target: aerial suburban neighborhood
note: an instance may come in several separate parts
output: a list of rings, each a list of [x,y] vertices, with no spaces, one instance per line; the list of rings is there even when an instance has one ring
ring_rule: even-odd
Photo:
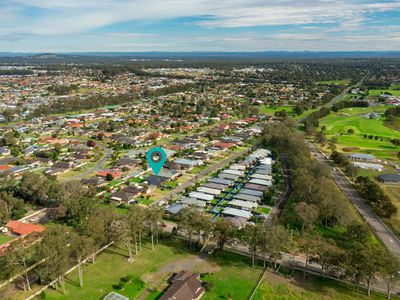
[[[302,1],[232,1],[84,0],[78,1],[12,0],[0,2],[0,300],[363,300],[400,299],[400,86],[399,1]]]

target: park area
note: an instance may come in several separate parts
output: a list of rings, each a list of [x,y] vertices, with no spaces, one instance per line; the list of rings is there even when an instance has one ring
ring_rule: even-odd
[[[338,140],[338,148],[347,152],[367,153],[374,155],[379,158],[384,159],[397,160],[397,154],[400,150],[399,147],[396,147],[389,141],[393,139],[400,139],[400,132],[388,127],[384,125],[385,118],[381,114],[389,106],[377,106],[379,107],[357,108],[346,108],[337,113],[332,113],[320,120],[320,126],[326,128],[325,132],[328,138],[335,136]],[[368,117],[371,113],[375,114],[372,118]]]
[[[110,247],[97,257],[95,264],[89,263],[83,269],[84,286],[80,288],[77,269],[66,276],[65,293],[49,288],[41,297],[48,300],[63,299],[90,299],[101,300],[104,296],[113,291],[133,299],[149,300],[158,298],[168,286],[167,279],[174,273],[184,270],[200,273],[203,281],[207,286],[207,293],[201,298],[206,300],[219,299],[247,299],[253,290],[262,271],[260,267],[252,268],[250,259],[248,257],[227,253],[223,255],[209,256],[188,252],[186,242],[174,240],[161,240],[153,253],[150,243],[144,243],[142,252],[135,256],[135,260],[132,264],[127,261],[127,251],[125,247]],[[28,294],[22,291],[14,295],[9,299],[25,299]],[[39,290],[39,285],[34,285],[32,290]]]
[[[110,247],[98,256],[95,263],[87,263],[83,269],[84,286],[79,288],[78,274],[76,270],[66,276],[65,293],[49,288],[40,297],[47,300],[72,299],[87,299],[100,300],[112,290],[131,299],[150,300],[158,299],[168,287],[168,279],[172,274],[185,270],[201,274],[201,279],[207,291],[201,300],[234,299],[249,299],[263,273],[262,262],[258,261],[258,266],[252,267],[250,257],[227,252],[216,252],[211,256],[188,251],[186,242],[174,239],[163,240],[156,247],[153,253],[150,243],[144,243],[142,252],[135,256],[135,261],[130,264],[127,260],[127,251],[125,247]],[[355,288],[332,280],[310,277],[305,282],[301,278],[301,274],[282,267],[279,274],[268,271],[255,295],[253,300],[276,299],[321,299],[321,292],[324,299],[365,299],[365,294],[356,292]],[[21,291],[11,295],[6,299],[25,299],[29,294]],[[384,299],[383,295],[373,295],[370,299]],[[33,291],[38,290],[41,286],[33,285]],[[287,275],[294,273],[292,277]]]

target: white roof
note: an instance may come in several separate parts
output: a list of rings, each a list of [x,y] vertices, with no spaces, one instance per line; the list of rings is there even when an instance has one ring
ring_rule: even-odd
[[[267,157],[265,158],[264,158],[260,160],[260,164],[272,165],[272,158],[268,157]]]
[[[383,170],[383,166],[380,164],[369,163],[359,162],[353,162],[353,165],[360,168],[367,169],[371,169],[379,171],[381,171]]]
[[[223,170],[221,173],[229,174],[234,175],[241,176],[245,173],[242,171],[235,170],[229,169],[225,169],[227,170]]]
[[[199,192],[207,194],[215,195],[219,195],[221,192],[222,191],[217,189],[204,187],[200,187],[196,190]]]
[[[272,186],[272,181],[268,180],[270,181],[267,180],[257,179],[252,179],[248,182],[251,183],[261,185],[268,186]]]
[[[182,197],[180,200],[182,204],[184,204],[192,206],[200,207],[204,207],[206,206],[206,202],[199,200],[198,200],[194,198]]]
[[[224,173],[222,172],[218,174],[218,177],[224,179],[228,179],[235,180],[239,178],[239,176],[237,175]]]
[[[248,195],[246,194],[240,193],[236,195],[235,194],[234,199],[245,200],[243,201],[259,202],[261,201],[261,197],[257,196]]]
[[[225,215],[232,216],[243,217],[241,218],[249,219],[252,217],[252,213],[248,211],[245,211],[243,210],[230,207],[228,207],[224,209],[222,213]]]
[[[189,197],[199,199],[199,200],[210,201],[214,199],[214,196],[212,195],[206,194],[199,192],[191,192],[190,194],[189,192]]]
[[[265,180],[270,181],[272,180],[272,176],[271,175],[263,174],[259,174],[255,173],[251,175],[251,178],[261,179]]]
[[[235,170],[244,170],[247,168],[243,165],[235,164],[231,166],[230,165],[230,169]]]
[[[252,209],[257,207],[258,206],[256,202],[247,201],[239,200],[233,200],[228,203],[229,206],[236,206],[246,208],[251,210]]]

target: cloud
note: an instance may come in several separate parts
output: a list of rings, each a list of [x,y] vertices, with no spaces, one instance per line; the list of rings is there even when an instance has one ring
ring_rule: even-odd
[[[195,49],[231,49],[264,50],[286,46],[294,51],[297,46],[300,50],[333,47],[343,46],[345,51],[347,46],[353,48],[362,48],[362,42],[368,42],[368,47],[391,49],[399,49],[399,28],[386,23],[384,16],[375,16],[389,12],[399,13],[400,0],[387,1],[383,0],[341,0],[335,1],[315,0],[92,0],[9,0],[7,6],[0,3],[0,47],[32,47],[35,43],[47,43],[51,49],[72,48],[86,49],[90,47],[115,48],[125,51],[134,48],[161,47],[165,50]],[[145,33],[121,30],[100,34],[101,30],[125,22],[142,24],[142,28],[151,28]],[[162,30],[157,33],[157,27],[150,25],[167,20],[175,20],[171,34]],[[183,34],[180,28],[188,28],[191,32]],[[370,42],[375,35],[379,45]],[[238,28],[249,31],[244,34],[238,32]],[[374,25],[368,23],[374,17]],[[214,41],[209,43],[206,39]]]

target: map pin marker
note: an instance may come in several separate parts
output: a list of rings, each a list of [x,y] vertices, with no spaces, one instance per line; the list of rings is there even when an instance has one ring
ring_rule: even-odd
[[[166,153],[162,148],[158,147],[154,147],[148,151],[146,156],[147,160],[155,175],[159,175],[158,174],[161,170],[167,158],[167,154]]]

